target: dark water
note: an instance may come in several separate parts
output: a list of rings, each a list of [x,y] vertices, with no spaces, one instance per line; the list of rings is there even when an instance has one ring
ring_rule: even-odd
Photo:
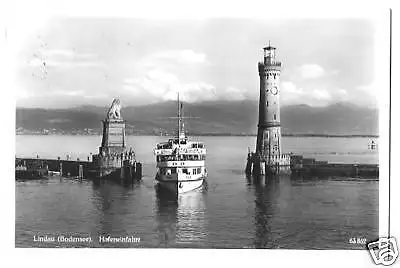
[[[256,181],[246,178],[243,172],[248,146],[254,147],[255,137],[200,137],[208,146],[207,165],[209,176],[204,189],[182,195],[177,201],[165,191],[161,191],[155,186],[154,177],[156,171],[152,147],[164,137],[128,137],[128,143],[135,148],[138,159],[144,163],[144,177],[141,182],[128,186],[106,181],[98,182],[52,177],[48,180],[16,182],[16,247],[183,247],[206,248],[254,248],[335,249],[362,249],[365,245],[349,243],[349,239],[354,238],[369,240],[376,239],[378,232],[378,181],[349,178],[299,178],[284,176],[263,181]],[[283,138],[284,150],[301,153],[321,159],[339,162],[377,163],[378,154],[368,150],[368,138]],[[58,136],[17,136],[16,152],[18,156],[62,157],[67,154],[85,159],[89,152],[95,152],[100,142],[100,137]],[[56,236],[92,237],[92,243],[34,242],[34,236]],[[99,243],[98,239],[100,235],[140,237],[140,243]]]

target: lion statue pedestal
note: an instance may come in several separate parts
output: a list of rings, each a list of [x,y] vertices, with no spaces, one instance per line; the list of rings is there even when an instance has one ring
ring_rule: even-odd
[[[122,119],[120,111],[121,109],[120,101],[118,99],[114,99],[110,108],[107,113],[106,119],[102,121],[103,123],[103,134],[101,147],[99,149],[99,153],[102,155],[115,154],[119,154],[124,153],[126,148],[125,143],[125,121]]]

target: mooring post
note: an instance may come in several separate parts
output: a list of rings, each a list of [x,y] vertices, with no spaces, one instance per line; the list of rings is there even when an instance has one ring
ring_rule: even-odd
[[[129,172],[130,180],[132,180],[132,182],[134,178],[133,173],[132,171],[133,167],[130,163],[129,165]]]
[[[263,161],[260,161],[259,163],[260,175],[265,175],[266,167],[266,165],[267,163]]]
[[[142,167],[141,163],[137,162],[135,162],[135,171],[136,171],[135,173],[136,177],[135,179],[141,180],[142,176]]]
[[[78,175],[79,179],[83,179],[83,174],[84,176],[83,171],[83,166],[81,165],[79,165],[79,174]]]
[[[250,151],[250,148],[248,148],[249,150],[247,160],[245,172],[248,176],[249,175],[251,174],[252,166],[253,158]]]
[[[124,178],[124,167],[123,165],[120,169],[120,177],[122,181]]]
[[[62,163],[60,160],[59,164],[59,168],[60,176],[64,175],[63,174],[63,170]]]

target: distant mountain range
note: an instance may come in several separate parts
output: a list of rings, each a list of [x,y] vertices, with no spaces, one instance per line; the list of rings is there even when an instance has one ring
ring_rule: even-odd
[[[281,108],[281,115],[282,133],[290,135],[378,135],[378,110],[356,106],[346,103],[339,103],[324,107],[312,107],[305,105],[286,106]],[[189,118],[185,120],[186,128],[190,134],[205,135],[249,135],[256,134],[258,115],[258,101],[214,101],[198,103],[184,103],[184,116]],[[107,107],[87,106],[88,105],[73,108],[59,109],[16,108],[16,128],[18,134],[31,133],[67,133],[90,134],[101,133],[101,122],[105,117]],[[156,135],[173,133],[176,128],[176,119],[172,118],[176,116],[177,109],[175,101],[139,106],[122,107],[121,113],[127,124],[127,130],[128,134]]]

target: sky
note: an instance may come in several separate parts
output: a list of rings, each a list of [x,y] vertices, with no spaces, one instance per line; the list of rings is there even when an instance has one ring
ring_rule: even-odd
[[[133,105],[142,105],[176,99],[176,92],[180,92],[184,101],[195,102],[218,100],[257,100],[259,95],[258,61],[262,60],[262,48],[270,42],[277,50],[277,58],[282,62],[281,83],[281,105],[306,104],[312,106],[324,106],[338,102],[348,102],[360,106],[377,107],[377,95],[380,89],[376,85],[376,67],[374,63],[379,50],[376,46],[376,31],[373,20],[365,18],[350,18],[278,19],[270,20],[243,18],[171,19],[58,17],[47,21],[40,27],[29,32],[16,51],[14,59],[16,103],[17,107],[63,108],[89,104],[101,106],[110,105],[113,98],[120,98],[124,106]]]

